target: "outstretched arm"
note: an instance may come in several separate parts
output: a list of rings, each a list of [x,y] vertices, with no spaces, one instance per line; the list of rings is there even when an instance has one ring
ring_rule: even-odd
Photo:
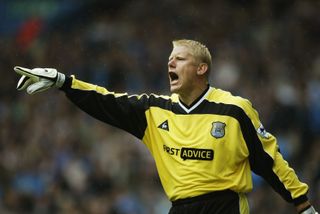
[[[59,88],[66,93],[66,96],[76,105],[81,109],[93,117],[104,122],[124,130],[132,134],[140,139],[143,137],[147,124],[146,122],[145,111],[149,106],[149,98],[146,94],[140,95],[134,95],[130,96],[125,93],[118,93],[110,92],[105,88],[78,80],[74,77],[68,77],[52,68],[38,68],[30,69],[17,66],[13,69],[22,76],[17,85],[17,90],[26,90],[28,94],[33,94],[47,90],[54,87]]]
[[[74,77],[67,77],[65,83],[60,89],[64,91],[69,100],[72,102],[85,112],[99,120],[124,130],[132,134],[140,139],[142,139],[145,130],[147,126],[145,112],[149,107],[149,98],[146,94],[129,96],[127,93],[117,93],[108,91],[106,88],[92,84],[79,80]]]

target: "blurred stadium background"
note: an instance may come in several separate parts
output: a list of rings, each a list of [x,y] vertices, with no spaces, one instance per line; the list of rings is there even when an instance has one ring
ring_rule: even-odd
[[[213,65],[212,86],[223,88],[250,99],[259,113],[265,127],[278,138],[282,153],[296,171],[300,178],[311,186],[309,194],[316,207],[320,207],[320,35],[320,1],[308,0],[235,0],[215,1],[167,0],[159,1],[137,0],[106,1],[88,0],[79,1],[73,0],[0,0],[0,67],[1,73],[0,96],[0,213],[59,213],[154,214],[165,214],[170,206],[160,185],[153,161],[145,147],[135,138],[119,130],[92,119],[72,105],[61,93],[54,90],[32,96],[14,90],[18,79],[12,68],[16,65],[28,67],[54,67],[67,74],[74,74],[79,78],[120,92],[139,93],[143,92],[168,93],[167,64],[172,39],[181,38],[197,39],[208,45],[213,55]],[[266,214],[275,213],[279,214],[294,213],[294,209],[280,198],[264,181],[254,176],[254,191],[249,194],[252,213]]]

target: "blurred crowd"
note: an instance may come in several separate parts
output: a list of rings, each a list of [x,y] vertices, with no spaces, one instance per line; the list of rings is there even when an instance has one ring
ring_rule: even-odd
[[[74,0],[44,1],[3,1],[0,5],[0,11],[3,17],[0,30],[0,68],[1,72],[0,93],[0,213],[44,213],[141,214],[166,214],[171,205],[164,194],[152,158],[143,144],[131,135],[95,120],[73,106],[58,89],[30,96],[15,89],[19,77],[12,71],[15,65],[27,67],[53,67],[66,74],[74,74],[80,79],[103,86],[118,92],[168,94],[167,62],[172,47],[171,40],[179,38],[185,38],[199,40],[207,45],[213,56],[212,86],[232,91],[232,93],[250,99],[257,110],[266,129],[277,137],[282,154],[303,181],[310,185],[309,196],[315,207],[320,208],[320,114],[320,15],[320,2],[311,0],[237,0],[215,1],[168,0],[158,1],[139,0],[107,1],[84,1],[80,4]],[[280,198],[271,187],[254,174],[254,190],[248,194],[252,213],[266,214],[273,213],[281,214],[294,213],[294,207]]]

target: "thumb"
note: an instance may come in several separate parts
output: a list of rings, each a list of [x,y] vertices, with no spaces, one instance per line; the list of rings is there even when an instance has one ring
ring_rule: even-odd
[[[23,90],[31,84],[32,84],[32,80],[28,77],[24,75],[23,74],[21,78],[20,78],[16,87],[17,90]]]

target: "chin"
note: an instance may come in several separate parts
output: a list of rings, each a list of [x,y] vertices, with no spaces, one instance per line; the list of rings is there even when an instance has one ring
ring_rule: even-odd
[[[170,92],[173,93],[179,93],[179,90],[180,88],[176,86],[170,86]]]

